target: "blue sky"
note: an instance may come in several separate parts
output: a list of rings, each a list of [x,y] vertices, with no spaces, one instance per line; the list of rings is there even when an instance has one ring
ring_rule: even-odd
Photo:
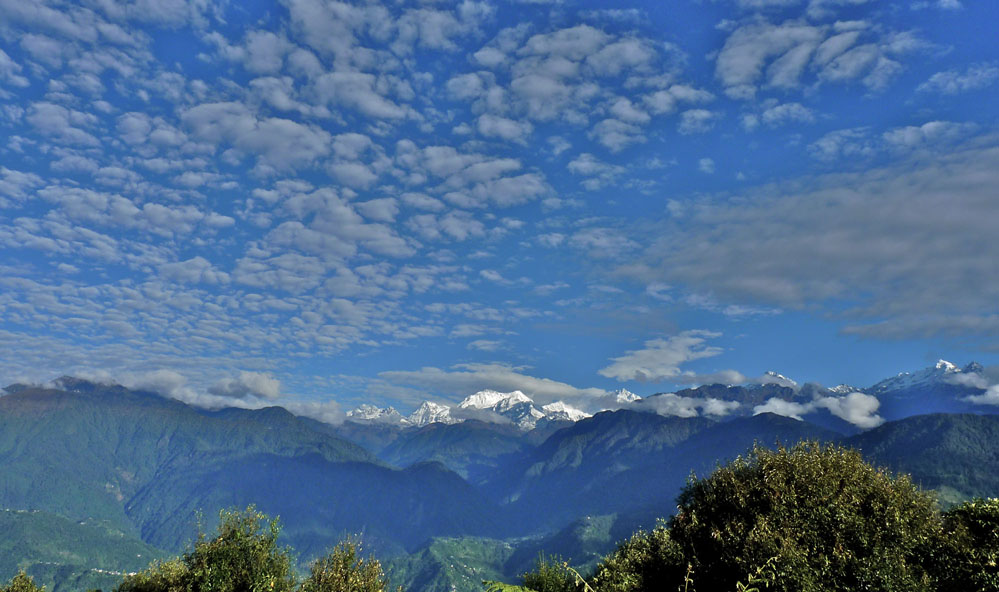
[[[544,402],[561,398],[583,407],[607,390],[624,387],[643,395],[711,381],[750,382],[772,369],[801,381],[866,386],[887,375],[944,359],[995,363],[999,346],[999,198],[999,50],[994,3],[951,0],[728,0],[662,3],[506,2],[341,3],[323,0],[229,3],[206,0],[93,0],[78,2],[0,0],[0,321],[0,375],[6,383],[72,374],[117,380],[204,404],[282,404],[325,418],[364,401],[409,410],[423,400],[453,401],[482,388],[525,391]]]

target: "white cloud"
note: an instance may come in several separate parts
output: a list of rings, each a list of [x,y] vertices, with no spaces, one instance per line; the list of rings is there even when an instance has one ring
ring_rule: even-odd
[[[414,183],[424,184],[431,180],[440,181],[439,185],[429,190],[434,193],[439,193],[443,200],[461,208],[481,208],[490,203],[503,208],[526,203],[550,194],[552,190],[543,176],[538,172],[521,173],[522,165],[519,160],[511,158],[499,158],[479,153],[462,152],[453,147],[436,145],[420,148],[408,140],[401,140],[397,145],[395,161],[398,166],[407,170]]]
[[[62,106],[47,102],[38,102],[31,105],[26,119],[43,135],[54,138],[56,141],[73,145],[96,146],[100,144],[98,138],[81,128],[93,126],[97,120],[94,115],[66,108]]]
[[[716,356],[722,354],[724,349],[707,344],[709,339],[720,337],[721,333],[699,330],[689,330],[664,339],[660,338],[646,341],[644,349],[629,351],[623,356],[612,359],[614,363],[600,370],[599,375],[623,381],[634,380],[644,382],[656,382],[679,377],[684,373],[680,366],[692,361]]]
[[[186,283],[224,284],[230,280],[228,274],[219,270],[208,261],[199,255],[187,260],[162,264],[159,268],[160,274],[164,279]]]
[[[638,248],[638,244],[617,229],[602,227],[591,227],[582,229],[574,233],[568,240],[568,244],[578,249],[587,251],[590,257],[601,259],[619,257]]]
[[[776,25],[758,18],[740,25],[730,34],[716,59],[716,76],[726,88],[725,92],[733,99],[753,99],[762,87],[784,90],[804,88],[804,76],[814,72],[818,81],[841,83],[858,81],[875,91],[884,89],[902,69],[897,57],[929,46],[911,32],[898,33],[885,32],[856,21],[823,25],[791,20]],[[843,2],[812,0],[808,11],[816,18],[828,13],[827,6]],[[851,0],[845,3],[858,3]]]
[[[785,103],[781,104],[775,104],[766,108],[760,116],[763,123],[772,127],[785,124],[791,122],[798,122],[809,123],[814,121],[815,117],[813,112],[799,103]]]
[[[36,191],[38,195],[47,201],[58,206],[58,213],[66,219],[79,223],[90,224],[120,229],[136,229],[164,237],[189,234],[206,218],[205,214],[192,205],[165,205],[153,202],[138,204],[118,194],[111,194],[77,187],[49,186]]]
[[[466,347],[467,349],[481,351],[493,352],[497,351],[503,347],[503,341],[480,339],[469,342]]]
[[[393,24],[397,29],[397,39],[391,47],[401,53],[409,53],[414,44],[426,48],[453,51],[459,51],[459,46],[454,43],[454,39],[472,34],[478,30],[478,26],[496,10],[488,3],[465,0],[457,5],[457,12],[424,8],[406,10]]]
[[[5,81],[12,86],[21,87],[27,87],[30,83],[26,77],[19,75],[23,68],[13,60],[7,53],[0,49],[0,80]]]
[[[879,146],[870,135],[870,131],[866,128],[853,128],[832,131],[828,133],[808,146],[808,150],[812,156],[820,160],[833,161],[841,157],[861,156],[865,157],[873,155],[879,150]]]
[[[983,63],[970,66],[963,72],[952,70],[936,73],[919,86],[917,90],[925,92],[936,92],[951,95],[979,90],[990,87],[999,80],[999,66],[993,63]]]
[[[399,210],[397,199],[392,198],[382,198],[356,203],[355,206],[365,217],[380,222],[393,222],[398,214]]]
[[[988,387],[984,393],[980,395],[974,395],[966,397],[965,400],[975,404],[984,405],[999,405],[999,384],[995,384]]]
[[[190,108],[181,114],[181,119],[196,137],[217,144],[231,144],[237,149],[258,155],[258,164],[268,169],[281,170],[294,169],[310,165],[318,158],[330,153],[331,135],[323,129],[282,118],[258,118],[242,103],[227,102],[223,103],[207,103]]]
[[[913,149],[928,146],[934,147],[949,144],[966,138],[978,130],[978,125],[971,123],[959,123],[943,121],[932,121],[921,125],[896,128],[886,131],[882,136],[884,140],[890,147],[898,149]]]
[[[489,137],[496,137],[521,144],[526,144],[528,136],[532,133],[533,127],[531,123],[527,121],[517,121],[503,117],[492,115],[487,113],[480,116],[477,121],[477,128],[480,134]]]
[[[817,159],[830,162],[843,158],[869,157],[888,151],[902,151],[925,150],[938,151],[966,139],[979,129],[977,124],[942,121],[931,121],[920,125],[907,126],[888,129],[879,136],[874,136],[869,128],[854,128],[832,131],[809,145],[807,149]]]
[[[609,118],[598,122],[589,132],[589,137],[594,138],[613,152],[617,152],[632,144],[645,142],[646,138],[639,125]]]
[[[237,377],[223,379],[207,390],[210,394],[221,397],[243,399],[249,397],[253,397],[271,400],[276,399],[281,396],[280,389],[280,381],[265,373],[246,371],[242,371]]]
[[[963,5],[960,0],[917,0],[910,5],[913,10],[919,10],[929,8],[936,8],[942,10],[959,10],[963,8]]]
[[[701,158],[698,162],[698,170],[703,173],[709,174],[713,174],[715,171],[715,162],[710,158]]]
[[[366,116],[377,119],[399,120],[407,115],[407,110],[385,96],[388,92],[383,81],[379,80],[375,75],[359,72],[332,72],[320,76],[315,83],[316,92],[322,101],[334,106],[341,106],[358,112]]]
[[[580,175],[588,178],[583,183],[584,187],[590,190],[596,190],[615,182],[616,178],[626,172],[626,168],[619,165],[613,165],[602,161],[590,153],[582,153],[567,164],[567,169],[575,175]]]
[[[680,396],[673,393],[663,393],[641,399],[630,405],[630,407],[643,410],[651,410],[663,416],[671,416],[688,418],[702,415],[717,417],[722,417],[730,414],[741,406],[739,402],[733,401],[725,401],[714,398],[700,398]]]
[[[5,196],[20,201],[28,198],[28,192],[44,183],[44,181],[37,175],[33,173],[26,173],[0,166],[0,196]],[[0,199],[0,207],[6,207],[4,200]]]
[[[999,282],[992,281],[992,262],[999,259],[999,253],[991,253],[992,220],[999,216],[993,194],[999,182],[999,150],[991,141],[980,147],[976,143],[961,149],[949,146],[927,158],[921,157],[862,173],[842,173],[800,180],[795,184],[764,186],[738,199],[705,200],[680,213],[649,248],[644,265],[625,269],[646,283],[664,282],[749,304],[782,307],[847,306],[847,315],[859,322],[846,328],[849,332],[890,337],[968,334],[997,335],[994,304],[999,301]]]
[[[775,397],[767,400],[764,404],[754,407],[754,415],[762,413],[772,413],[800,420],[806,415],[823,409],[855,426],[864,429],[876,427],[885,421],[877,412],[880,406],[880,402],[876,397],[859,392],[855,392],[840,396],[817,396],[811,401],[803,403],[783,400]]]
[[[681,120],[678,126],[678,131],[682,134],[686,134],[703,133],[708,131],[713,127],[716,120],[720,117],[719,113],[714,112],[704,109],[691,109],[681,113]]]
[[[776,86],[794,86],[810,54],[822,40],[822,31],[817,27],[791,21],[781,25],[774,25],[764,22],[757,22],[744,25],[733,31],[726,41],[716,60],[716,75],[726,87],[726,93],[733,98],[748,99],[755,95],[759,81],[764,75],[764,66],[776,57],[778,66],[766,76]]]
[[[187,378],[175,370],[160,369],[141,373],[126,373],[122,378],[122,384],[130,389],[145,390],[173,398],[178,398],[179,392],[187,386]]]

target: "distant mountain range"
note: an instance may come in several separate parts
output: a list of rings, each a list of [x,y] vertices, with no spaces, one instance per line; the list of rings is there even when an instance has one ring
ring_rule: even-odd
[[[18,560],[1,566],[28,565],[60,592],[73,582],[105,582],[111,568],[134,569],[124,556],[179,552],[193,538],[199,511],[210,529],[219,508],[255,504],[263,511],[282,518],[286,540],[308,561],[347,534],[360,534],[371,549],[391,559],[394,580],[412,590],[477,589],[481,576],[516,576],[540,549],[561,549],[580,566],[592,561],[627,533],[673,511],[676,495],[691,473],[703,475],[757,443],[768,445],[811,439],[842,442],[859,449],[873,462],[910,473],[919,484],[939,490],[944,504],[976,496],[999,496],[999,418],[983,397],[988,385],[981,366],[958,367],[943,362],[920,372],[903,373],[863,389],[798,385],[784,376],[756,385],[709,385],[639,398],[626,392],[614,393],[616,409],[589,414],[559,402],[539,406],[524,392],[481,391],[452,406],[427,402],[407,418],[390,409],[361,408],[336,425],[294,415],[281,408],[204,410],[151,393],[64,377],[47,386],[11,385],[0,398],[0,504],[20,525],[7,543]],[[66,561],[52,563],[50,551],[32,541],[37,532],[50,531],[61,541],[73,541],[72,524],[99,524],[109,550],[99,561],[85,549],[69,549]],[[458,553],[464,563],[445,560],[448,553]]]
[[[985,392],[987,383],[982,366],[973,362],[962,368],[941,359],[936,365],[914,372],[902,372],[864,389],[843,384],[829,388],[810,383],[800,385],[792,379],[770,370],[757,383],[740,385],[712,384],[665,393],[657,393],[644,398],[622,389],[599,401],[603,409],[626,409],[655,412],[662,415],[686,417],[701,415],[718,417],[745,416],[768,412],[813,422],[837,431],[854,432],[891,420],[927,413],[990,413],[995,405],[974,400]],[[363,405],[345,414],[348,423],[389,426],[401,429],[418,428],[434,423],[453,424],[472,419],[494,423],[507,423],[524,432],[553,425],[560,428],[593,415],[562,400],[540,406],[529,396],[520,391],[505,393],[484,389],[469,396],[456,405],[425,401],[410,416],[404,416],[394,409]]]
[[[509,423],[524,431],[529,431],[551,422],[576,422],[592,415],[561,401],[539,406],[529,397],[519,390],[503,393],[492,390],[482,390],[466,398],[454,406],[429,401],[425,401],[408,417],[402,415],[392,407],[380,408],[370,405],[363,405],[347,413],[347,421],[358,423],[379,424],[401,427],[421,427],[434,423],[452,424],[471,419],[485,420],[497,423]],[[622,401],[637,401],[637,396],[629,393]]]

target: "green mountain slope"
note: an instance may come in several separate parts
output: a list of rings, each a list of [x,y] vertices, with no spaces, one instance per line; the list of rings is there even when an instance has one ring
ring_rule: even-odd
[[[512,513],[547,528],[560,528],[579,516],[610,514],[656,508],[663,514],[671,513],[675,497],[691,472],[709,473],[717,463],[743,453],[756,441],[770,445],[779,441],[792,443],[805,438],[832,439],[839,435],[809,423],[767,414],[719,422],[702,418],[663,417],[655,414],[620,410],[601,413],[556,433],[527,457],[509,464],[492,483],[496,491],[505,495]]]
[[[90,520],[79,522],[45,512],[17,510],[0,510],[0,576],[0,581],[8,581],[21,569],[26,570],[35,580],[38,585],[43,585],[52,592],[93,588],[109,588],[120,582],[122,572],[133,572],[145,568],[152,560],[166,558],[166,553],[103,523]]]
[[[493,424],[472,420],[456,424],[433,423],[419,429],[405,432],[378,454],[380,458],[397,466],[408,466],[418,462],[435,461],[440,462],[472,483],[479,483],[498,467],[504,458],[525,453],[531,448],[522,434],[512,426]]]
[[[415,553],[390,559],[385,564],[386,573],[389,577],[392,590],[401,585],[405,591],[438,592],[482,592],[482,580],[500,580],[511,576],[503,570],[505,565],[514,551],[514,547],[509,543],[499,540],[469,537],[435,539]]]
[[[867,460],[873,464],[887,466],[896,471],[911,474],[915,482],[923,487],[940,490],[942,503],[949,504],[975,497],[999,497],[999,416],[967,414],[931,414],[912,417],[888,423],[859,435],[844,440],[844,444],[859,449]]]
[[[268,513],[282,516],[289,542],[304,552],[321,551],[345,533],[367,531],[382,549],[413,548],[431,537],[455,534],[501,534],[491,527],[498,521],[492,507],[458,476],[438,466],[422,465],[406,471],[391,469],[362,448],[326,432],[280,408],[207,412],[150,393],[63,379],[63,389],[15,388],[0,401],[0,507],[43,510],[76,519],[106,520],[116,528],[162,548],[178,551],[194,536],[197,511],[202,511],[210,529],[219,508],[255,504]]]

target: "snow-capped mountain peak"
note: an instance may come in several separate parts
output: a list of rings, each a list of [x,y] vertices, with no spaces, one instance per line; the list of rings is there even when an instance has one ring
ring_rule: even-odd
[[[774,371],[766,371],[763,378],[763,384],[775,384],[786,387],[794,387],[799,386],[797,382],[790,378]]]
[[[509,393],[503,393],[496,391],[487,389],[478,392],[465,398],[458,406],[463,409],[489,409],[497,411],[501,411],[509,409],[518,404],[527,403],[533,403],[533,401],[522,392],[518,390],[513,391]]]
[[[434,423],[441,423],[450,424],[457,423],[459,420],[451,416],[451,407],[430,401],[424,401],[408,418],[409,422],[416,426],[421,427]]]
[[[351,411],[347,412],[346,417],[351,421],[366,423],[376,423],[408,425],[410,421],[404,417],[397,411],[393,407],[381,408],[368,404],[363,404]]]
[[[961,372],[962,370],[957,366],[945,360],[941,359],[935,364],[935,369],[944,371],[946,373]]]
[[[556,421],[578,421],[591,415],[561,401],[554,402],[542,407],[537,405],[533,400],[521,391],[517,390],[508,393],[504,393],[492,390],[482,390],[464,399],[458,406],[462,409],[487,411],[495,413],[508,419],[522,430],[528,431],[536,427],[539,421],[545,420]]]
[[[859,392],[861,389],[855,387],[850,385],[845,384],[841,384],[827,389],[830,391],[837,394],[849,394],[855,392]]]
[[[542,410],[547,418],[555,420],[578,421],[590,417],[592,415],[577,408],[571,406],[561,401],[558,401],[542,406]]]
[[[634,402],[642,398],[637,395],[623,388],[613,391],[611,394],[615,402],[625,404]]]
[[[901,372],[895,376],[879,382],[867,390],[876,394],[915,388],[932,384],[950,378],[955,375],[962,372],[961,368],[945,360],[941,359],[933,366],[914,372]]]

